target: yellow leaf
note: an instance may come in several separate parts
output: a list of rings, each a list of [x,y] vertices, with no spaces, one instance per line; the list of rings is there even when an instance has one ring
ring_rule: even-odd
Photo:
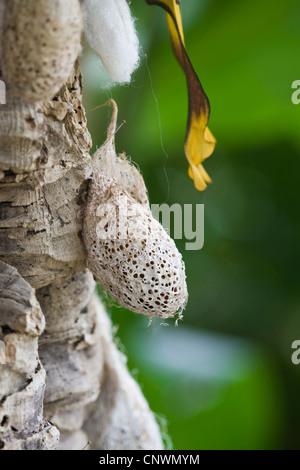
[[[184,148],[187,159],[189,163],[189,175],[194,181],[195,187],[200,191],[204,190],[211,181],[211,179],[202,166],[202,162],[212,154],[215,148],[216,140],[210,131],[207,126],[210,113],[210,108],[209,101],[204,91],[197,75],[193,68],[185,48],[184,37],[180,4],[180,0],[145,0],[149,5],[154,4],[160,6],[165,9],[174,53],[186,76],[188,91],[188,99],[189,103],[188,112],[188,121]]]

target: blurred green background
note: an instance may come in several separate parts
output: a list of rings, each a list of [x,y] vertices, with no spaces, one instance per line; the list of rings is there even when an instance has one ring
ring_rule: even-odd
[[[218,142],[215,152],[204,164],[214,183],[203,193],[197,192],[187,174],[187,163],[183,151],[187,110],[187,96],[185,78],[173,55],[163,10],[142,0],[132,0],[131,5],[142,47],[141,64],[129,86],[101,89],[107,80],[96,56],[86,47],[82,60],[84,80],[84,101],[95,148],[103,143],[110,112],[107,108],[91,110],[111,96],[118,101],[120,121],[127,120],[116,136],[118,152],[126,151],[140,167],[148,188],[151,203],[205,203],[205,244],[201,251],[185,251],[185,240],[176,242],[186,264],[189,299],[183,321],[176,329],[172,320],[165,327],[158,319],[147,329],[147,318],[109,305],[114,324],[118,326],[117,334],[129,359],[129,366],[159,420],[168,448],[187,449],[300,449],[300,367],[291,363],[291,343],[300,337],[299,244],[300,106],[291,104],[292,82],[300,78],[300,0],[181,0],[187,50],[211,103],[210,128]]]

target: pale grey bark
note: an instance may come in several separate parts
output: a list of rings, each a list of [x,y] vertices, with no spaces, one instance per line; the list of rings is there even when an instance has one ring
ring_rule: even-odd
[[[38,357],[38,338],[44,328],[44,316],[36,299],[34,290],[19,274],[16,269],[0,261],[0,340],[6,342],[6,364],[0,364],[0,449],[11,450],[50,449],[56,448],[59,438],[59,433],[57,429],[43,418],[43,403],[45,384],[45,371]]]
[[[91,274],[86,268],[86,252],[81,238],[84,206],[91,171],[91,158],[89,154],[91,140],[81,99],[82,86],[79,66],[76,62],[68,79],[61,87],[59,92],[49,100],[35,101],[31,94],[31,105],[21,91],[7,82],[7,104],[0,107],[0,339],[11,345],[10,352],[15,351],[6,365],[0,365],[0,449],[82,449],[90,440],[92,449],[112,449],[163,448],[158,427],[138,386],[129,375],[124,358],[117,350],[112,339],[110,323],[102,306],[94,291],[95,283]],[[0,0],[0,33],[2,40],[5,23],[1,26],[5,4],[5,0]],[[25,0],[9,0],[11,11],[16,11],[12,4],[21,5]],[[2,53],[9,43],[1,41]],[[46,5],[44,0],[35,0],[36,4]],[[65,0],[56,0],[57,5]],[[66,16],[69,9],[63,9]]]

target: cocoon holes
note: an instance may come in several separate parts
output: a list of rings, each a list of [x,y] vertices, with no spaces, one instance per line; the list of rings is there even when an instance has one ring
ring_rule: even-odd
[[[82,15],[79,0],[36,0],[32,1],[26,0],[9,0],[5,4],[2,39],[2,68],[4,79],[8,87],[13,93],[22,97],[29,102],[45,101],[52,98],[59,90],[70,74],[81,47],[80,43],[82,27]]]
[[[131,75],[138,65],[139,61],[139,44],[130,10],[126,0],[83,0],[82,3],[85,36],[92,49],[96,52],[112,79],[116,82],[123,83],[130,82]]]
[[[83,237],[87,253],[87,266],[103,286],[119,304],[135,312],[163,318],[172,317],[177,313],[181,314],[187,299],[187,292],[184,262],[175,244],[158,221],[153,218],[149,205],[146,189],[141,174],[123,155],[119,156],[115,152],[114,137],[117,113],[116,104],[111,100],[114,106],[114,112],[111,124],[108,130],[108,139],[95,154],[93,160],[93,173],[89,188],[83,226]]]

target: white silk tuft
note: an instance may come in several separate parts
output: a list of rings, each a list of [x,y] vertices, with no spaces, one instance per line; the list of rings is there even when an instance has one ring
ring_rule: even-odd
[[[86,38],[90,46],[97,54],[114,82],[123,83],[129,83],[131,79],[131,75],[138,66],[139,62],[139,43],[130,9],[126,0],[83,0],[82,5],[84,24],[84,30]]]

